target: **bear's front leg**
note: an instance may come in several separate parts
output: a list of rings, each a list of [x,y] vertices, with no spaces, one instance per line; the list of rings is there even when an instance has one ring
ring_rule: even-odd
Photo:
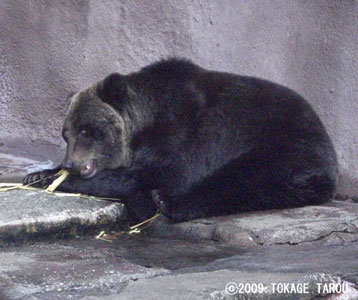
[[[104,170],[99,172],[93,177],[88,179],[84,179],[80,177],[71,175],[58,187],[58,190],[65,192],[78,192],[99,197],[116,199],[126,205],[131,223],[140,222],[152,217],[156,212],[156,208],[151,199],[150,191],[147,190],[140,177],[136,172],[133,172],[126,169],[116,169],[114,170]]]
[[[145,185],[141,184],[141,180],[137,173],[119,168],[121,169],[107,170],[99,171],[94,177],[87,179],[83,178],[75,173],[70,173],[68,177],[58,186],[57,190],[62,192],[75,193],[79,193],[99,197],[115,199],[125,204],[132,222],[140,222],[153,216],[157,210],[151,199],[150,191],[145,189]],[[30,174],[24,178],[24,184],[30,184],[35,182],[37,182],[33,186],[40,187],[47,187],[53,180],[53,178],[46,179],[46,177],[56,174],[61,169],[59,168],[52,170],[47,170]],[[43,179],[40,183],[36,181]]]
[[[88,179],[82,178],[79,174],[72,172],[69,175],[61,184],[57,189],[59,191],[73,193],[79,193],[101,197],[114,197],[119,194],[119,183],[121,179],[120,171],[116,170],[105,170],[98,172],[98,174],[92,178]],[[54,175],[62,169],[59,167],[49,170],[45,170],[28,174],[23,180],[23,184],[43,188],[48,186],[56,179]],[[129,186],[128,180],[121,180],[124,182],[124,186]]]
[[[169,197],[162,194],[160,190],[152,190],[151,193],[152,200],[154,203],[158,211],[168,218],[171,221],[175,223],[177,222],[181,222],[208,216],[211,215],[208,211],[208,205],[200,205],[200,203],[193,202],[191,198],[185,198],[186,195],[176,196]]]

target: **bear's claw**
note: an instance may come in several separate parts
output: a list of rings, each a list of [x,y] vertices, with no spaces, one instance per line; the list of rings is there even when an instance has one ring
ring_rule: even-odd
[[[152,200],[156,206],[158,211],[168,216],[169,214],[167,207],[161,195],[159,190],[152,190],[151,192]]]
[[[42,188],[47,186],[50,184],[51,180],[48,179],[49,176],[54,175],[57,171],[57,169],[55,173],[55,170],[43,170],[45,171],[36,172],[29,174],[23,179],[23,185],[30,185],[34,187],[40,187]]]

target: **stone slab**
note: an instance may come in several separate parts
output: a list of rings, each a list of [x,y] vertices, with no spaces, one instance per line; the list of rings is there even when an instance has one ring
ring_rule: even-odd
[[[110,202],[101,200],[94,198],[90,199],[59,193],[47,193],[43,190],[39,189],[31,190],[13,190],[5,192],[0,192],[0,245],[8,243],[13,243],[17,244],[25,240],[46,239],[60,237],[73,236],[98,231],[104,228],[108,230],[118,225],[122,219],[124,219],[126,214],[124,206],[117,202]]]
[[[174,236],[180,238],[203,239],[211,239],[219,241],[223,241],[245,247],[251,247],[257,245],[274,245],[287,244],[291,245],[314,242],[332,243],[339,241],[358,240],[358,204],[345,201],[332,201],[326,204],[318,206],[310,206],[281,210],[262,211],[221,217],[193,220],[194,221],[170,225],[163,222],[159,222],[149,229],[149,234],[156,236]]]

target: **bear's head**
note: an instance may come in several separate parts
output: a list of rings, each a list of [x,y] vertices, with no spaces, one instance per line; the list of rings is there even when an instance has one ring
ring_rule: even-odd
[[[128,90],[123,76],[116,74],[111,74],[106,79],[87,89],[74,94],[69,97],[70,103],[64,123],[62,133],[64,139],[67,144],[67,149],[65,158],[62,164],[62,167],[78,173],[84,178],[91,178],[99,171],[105,169],[113,169],[121,167],[127,167],[130,163],[130,156],[128,142],[128,132],[125,120],[121,112],[121,108],[128,99]]]

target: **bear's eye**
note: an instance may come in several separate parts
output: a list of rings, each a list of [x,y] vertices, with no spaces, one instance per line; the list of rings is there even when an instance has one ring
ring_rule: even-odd
[[[102,132],[99,128],[86,126],[81,126],[78,130],[78,136],[84,138],[89,138],[100,139],[103,137],[103,133]]]
[[[89,130],[88,126],[80,126],[78,129],[78,135],[84,137],[89,137],[91,133],[90,128]]]

